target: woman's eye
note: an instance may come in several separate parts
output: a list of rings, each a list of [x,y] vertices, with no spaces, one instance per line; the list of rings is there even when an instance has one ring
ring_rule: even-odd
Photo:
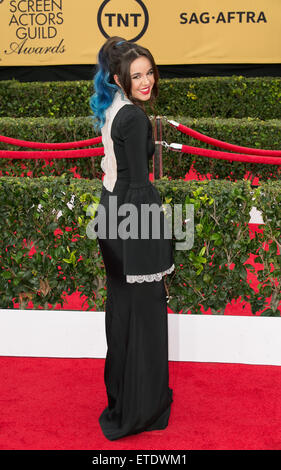
[[[139,75],[135,75],[137,76],[132,76],[132,79],[141,79],[141,76]],[[148,72],[147,75],[153,75],[154,73],[154,71],[152,70]]]

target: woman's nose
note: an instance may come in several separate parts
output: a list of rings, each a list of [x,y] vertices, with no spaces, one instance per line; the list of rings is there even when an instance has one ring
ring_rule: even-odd
[[[149,79],[150,78],[146,75],[142,77],[142,84],[146,85],[150,83]]]

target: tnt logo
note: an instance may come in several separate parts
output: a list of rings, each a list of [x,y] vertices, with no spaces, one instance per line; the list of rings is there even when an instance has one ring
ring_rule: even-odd
[[[102,34],[107,38],[113,36],[120,36],[130,41],[137,41],[145,34],[149,21],[149,17],[147,9],[142,0],[129,0],[121,2],[118,0],[104,0],[99,8],[97,18],[99,28]]]

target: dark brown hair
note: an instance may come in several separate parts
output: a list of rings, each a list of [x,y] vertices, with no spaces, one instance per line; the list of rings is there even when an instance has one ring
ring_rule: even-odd
[[[139,57],[142,56],[146,57],[150,62],[153,70],[155,82],[151,92],[151,96],[150,100],[154,102],[158,95],[158,87],[159,73],[153,57],[149,50],[135,43],[129,42],[118,36],[114,36],[107,40],[100,51],[107,63],[107,68],[109,72],[109,82],[115,85],[114,76],[116,74],[123,89],[129,99],[134,103],[142,107],[143,107],[143,103],[132,96],[131,91],[131,85],[130,66],[133,61]]]

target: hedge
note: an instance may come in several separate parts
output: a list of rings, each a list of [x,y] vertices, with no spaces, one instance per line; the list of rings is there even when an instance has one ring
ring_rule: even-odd
[[[94,131],[91,118],[79,117],[77,118],[69,117],[60,119],[36,118],[0,118],[0,135],[11,137],[23,140],[42,142],[67,142],[88,139],[95,137],[96,133]],[[30,176],[35,177],[55,175],[56,176],[66,173],[71,177],[76,173],[86,178],[101,177],[102,173],[100,167],[100,162],[102,157],[91,158],[65,159],[58,159],[48,160],[40,159],[36,160],[28,159],[0,159],[0,169],[2,175],[15,176]],[[35,150],[22,147],[19,147],[0,143],[0,149],[9,150]]]
[[[156,110],[157,114],[173,116],[177,115],[195,117],[218,117],[231,118],[253,117],[263,119],[281,119],[281,77],[263,77],[251,78],[233,76],[231,77],[211,77],[168,79],[160,79],[160,92]],[[88,116],[91,112],[89,105],[89,99],[93,91],[93,81],[51,82],[30,82],[24,83],[13,80],[0,82],[0,116],[17,117],[43,117]]]
[[[252,118],[236,119],[205,118],[195,119],[177,116],[171,117],[198,131],[215,138],[243,146],[281,150],[281,120],[264,121]],[[63,142],[88,139],[96,135],[94,131],[91,118],[87,117],[70,117],[61,119],[35,118],[0,118],[0,134],[11,137],[42,142]],[[252,177],[257,176],[262,180],[280,178],[280,166],[231,162],[195,156],[168,151],[163,148],[163,163],[164,175],[174,178],[183,177],[190,170],[193,160],[196,169],[199,174],[211,173],[214,178],[225,178],[235,181],[244,177],[249,171]],[[53,160],[50,166],[45,160],[22,160],[0,159],[0,169],[2,175],[19,176],[31,175],[35,177],[46,175],[60,175],[64,172],[72,176],[74,171],[83,177],[88,178],[101,177],[102,173],[100,166],[101,157],[90,158]],[[163,119],[163,139],[170,143],[173,142],[184,143],[208,149],[207,145],[183,135],[168,124]],[[0,144],[0,149],[18,149],[16,147]],[[18,150],[27,150],[23,147]]]
[[[175,313],[201,313],[201,306],[207,311],[210,307],[212,314],[223,314],[226,306],[232,299],[249,301],[253,314],[280,316],[278,306],[280,299],[280,249],[281,187],[279,182],[264,183],[253,191],[248,181],[231,182],[214,180],[201,182],[171,181],[164,179],[155,183],[164,204],[192,204],[194,208],[194,244],[190,250],[174,250],[176,270],[167,279],[171,300],[169,305]],[[105,271],[97,240],[87,237],[86,227],[92,218],[85,213],[91,204],[98,204],[101,188],[101,180],[67,179],[63,177],[46,177],[30,179],[5,177],[0,179],[0,228],[1,232],[0,247],[0,295],[2,308],[13,308],[13,302],[19,302],[20,308],[27,308],[29,299],[33,302],[33,308],[42,307],[46,309],[64,301],[64,297],[77,289],[87,297],[87,309],[103,310],[106,296]],[[264,232],[249,238],[250,211],[253,205],[266,211]],[[249,263],[250,252],[259,257],[264,264],[264,270],[259,270],[256,274],[260,283],[259,292],[247,282],[248,270],[255,270]],[[185,210],[182,216],[182,227],[184,232]],[[271,304],[267,306],[267,299],[272,296]],[[174,249],[178,240],[173,236]],[[31,249],[37,251],[32,254]]]

